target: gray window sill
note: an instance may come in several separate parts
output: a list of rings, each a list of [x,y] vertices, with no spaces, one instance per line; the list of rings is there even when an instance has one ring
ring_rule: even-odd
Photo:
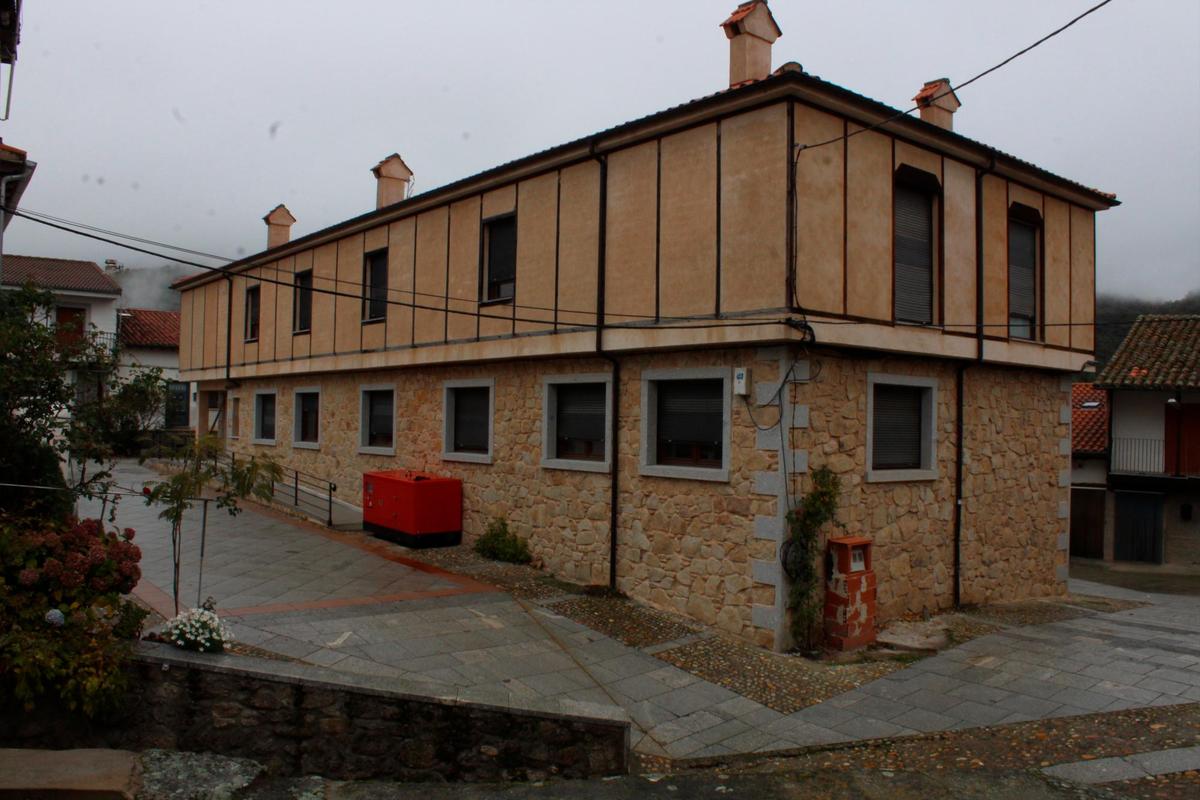
[[[358,454],[391,456],[395,455],[395,447],[389,447],[365,446],[360,446],[357,450]]]
[[[641,464],[639,468],[639,474],[645,476],[693,480],[716,482],[729,482],[729,468],[711,468],[676,466],[653,464]]]
[[[276,439],[262,439],[256,438],[251,440],[251,444],[255,445],[264,446],[276,446]]]
[[[934,480],[938,478],[938,469],[899,469],[897,470],[868,470],[866,479],[868,483],[903,482],[922,481]]]
[[[492,453],[445,452],[441,456],[443,461],[452,461],[472,463],[493,464]]]
[[[610,473],[610,464],[606,461],[585,460],[550,458],[541,460],[541,468],[548,469],[566,470],[599,473]]]
[[[295,449],[320,450],[320,442],[313,442],[293,441],[292,447]]]

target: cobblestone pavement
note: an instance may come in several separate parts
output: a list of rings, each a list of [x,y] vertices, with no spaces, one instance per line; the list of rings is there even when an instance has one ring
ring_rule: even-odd
[[[1000,631],[975,639],[806,708],[788,714],[667,663],[656,655],[700,641],[711,634],[700,632],[642,647],[630,646],[554,611],[567,597],[522,598],[492,590],[476,579],[451,574],[395,555],[397,551],[360,534],[335,533],[249,507],[236,519],[210,511],[203,595],[214,595],[241,642],[336,670],[392,677],[475,701],[509,704],[550,698],[581,714],[597,705],[622,707],[634,724],[634,749],[644,756],[718,758],[737,753],[769,751],[1200,700],[1200,597],[1135,594],[1118,588],[1077,584],[1072,592],[1146,601],[1146,607]],[[162,601],[171,582],[167,526],[133,497],[119,508],[119,523],[136,528],[145,554],[142,594]],[[185,549],[184,599],[195,599],[196,523],[190,517]],[[152,475],[136,466],[123,465],[120,477],[130,485]]]

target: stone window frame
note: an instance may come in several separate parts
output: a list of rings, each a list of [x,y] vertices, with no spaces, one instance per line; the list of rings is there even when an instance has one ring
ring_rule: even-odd
[[[360,384],[358,388],[359,398],[358,441],[357,453],[369,455],[395,455],[395,448],[397,433],[397,389],[395,383],[381,383],[377,384]],[[393,406],[391,417],[392,425],[392,443],[391,447],[370,446],[366,444],[368,431],[365,423],[367,418],[366,393],[375,391],[388,391],[392,392]]]
[[[492,464],[494,457],[495,384],[495,378],[451,379],[443,382],[443,401],[442,460],[486,464]],[[450,444],[453,440],[454,390],[462,388],[482,388],[488,388],[488,447],[486,453],[459,452],[450,450]]]
[[[276,445],[279,435],[279,413],[278,392],[276,388],[256,389],[253,394],[251,443],[255,445],[268,446]],[[260,436],[261,427],[259,396],[271,395],[275,404],[275,426],[274,437],[268,439]]]
[[[645,476],[717,482],[730,482],[732,410],[733,406],[732,389],[732,367],[717,367],[704,367],[643,370],[641,376],[639,474]],[[657,464],[654,459],[657,448],[657,400],[656,383],[674,380],[700,380],[720,378],[723,382],[722,448],[722,465],[718,467],[697,467]]]
[[[932,377],[875,372],[868,372],[867,377],[866,467],[866,482],[871,483],[929,481],[939,478],[937,452],[937,416],[939,379]],[[922,400],[922,467],[918,469],[876,469],[872,468],[874,452],[874,402],[876,385],[883,385],[916,387],[925,389]]]
[[[321,425],[320,414],[323,405],[322,394],[320,386],[301,386],[293,389],[293,426],[292,445],[293,449],[302,449],[319,450],[321,445],[321,433],[323,426]],[[301,423],[300,394],[317,394],[318,401],[317,442],[306,442],[300,440]]]
[[[603,473],[611,472],[612,450],[611,431],[613,407],[613,382],[611,373],[568,373],[543,376],[542,431],[542,456],[540,464],[543,468]],[[567,459],[554,457],[557,432],[555,422],[555,395],[553,388],[558,385],[582,383],[603,384],[605,389],[604,456],[602,460]]]

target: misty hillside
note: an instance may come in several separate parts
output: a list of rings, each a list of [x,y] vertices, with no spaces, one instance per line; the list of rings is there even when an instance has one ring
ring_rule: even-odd
[[[1107,362],[1126,335],[1134,319],[1141,314],[1200,314],[1200,290],[1195,290],[1180,299],[1165,301],[1157,301],[1138,298],[1102,294],[1097,296],[1096,305],[1097,322],[1096,335],[1096,359],[1103,364]]]
[[[126,267],[110,275],[122,286],[122,295],[118,304],[124,308],[145,308],[165,310],[178,310],[180,305],[180,294],[170,288],[172,282],[184,276],[196,273],[197,268],[174,264],[166,264],[156,267]]]

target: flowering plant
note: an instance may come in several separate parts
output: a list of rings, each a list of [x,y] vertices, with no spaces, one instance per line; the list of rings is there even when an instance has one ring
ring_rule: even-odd
[[[200,606],[181,613],[165,623],[161,636],[168,642],[180,648],[202,652],[222,652],[226,643],[231,642],[234,638],[232,633],[220,620],[216,613],[214,601],[210,598]]]

